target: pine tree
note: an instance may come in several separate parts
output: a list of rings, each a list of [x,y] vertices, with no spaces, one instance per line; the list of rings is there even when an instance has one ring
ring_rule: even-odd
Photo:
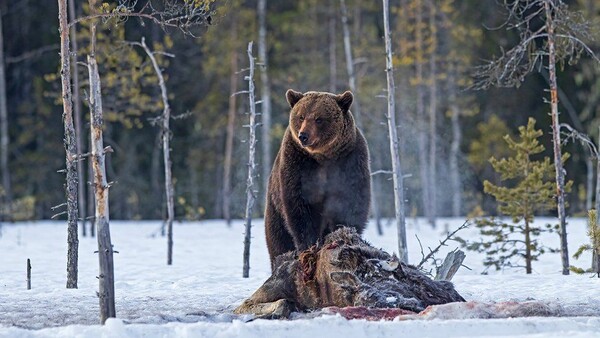
[[[590,239],[590,244],[585,244],[579,247],[577,251],[573,256],[575,259],[579,259],[582,254],[587,251],[591,251],[597,258],[600,254],[600,227],[598,224],[597,219],[598,215],[596,209],[592,209],[588,211],[588,235]],[[600,264],[596,258],[591,269],[586,270],[574,266],[570,266],[570,270],[576,273],[595,272],[600,279]]]
[[[498,203],[498,210],[500,214],[508,216],[512,219],[512,223],[508,223],[495,219],[481,219],[477,221],[477,226],[480,230],[480,234],[490,239],[472,244],[467,248],[486,253],[486,259],[483,264],[488,267],[493,266],[498,270],[503,267],[525,267],[527,274],[532,273],[532,262],[549,249],[541,245],[536,238],[541,232],[554,230],[549,224],[544,228],[533,225],[534,213],[552,209],[556,207],[555,194],[556,190],[553,181],[554,168],[549,158],[545,156],[541,161],[534,158],[545,150],[544,146],[537,139],[542,136],[544,132],[535,129],[535,120],[530,118],[526,127],[519,127],[519,139],[515,140],[507,134],[504,138],[513,155],[499,160],[493,157],[489,160],[495,171],[501,175],[502,185],[495,185],[486,180],[484,184],[484,191],[495,197]],[[524,266],[520,263],[522,259],[526,260]],[[567,186],[569,189],[572,182],[568,182]]]

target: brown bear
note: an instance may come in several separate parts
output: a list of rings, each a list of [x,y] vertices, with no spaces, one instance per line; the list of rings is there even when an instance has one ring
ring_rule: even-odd
[[[355,124],[354,119],[349,109],[353,101],[353,94],[348,91],[338,95],[324,92],[313,92],[301,93],[290,89],[285,94],[291,108],[288,127],[286,130],[269,179],[265,217],[266,239],[272,267],[276,257],[284,253],[295,250],[302,251],[316,243],[340,226],[354,227],[360,235],[367,223],[370,200],[370,180],[369,155],[366,140]]]

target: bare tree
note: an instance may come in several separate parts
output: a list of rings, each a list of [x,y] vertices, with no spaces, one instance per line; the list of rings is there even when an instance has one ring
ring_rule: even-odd
[[[89,78],[89,102],[91,117],[91,155],[93,171],[95,199],[95,226],[97,233],[99,264],[99,292],[100,318],[102,325],[109,317],[116,317],[115,302],[113,249],[110,236],[109,217],[109,185],[106,178],[105,159],[105,153],[109,148],[105,149],[103,145],[103,115],[101,89],[101,85],[95,53],[96,49],[96,29],[97,21],[93,18],[90,29],[90,53],[87,57],[87,63]],[[93,16],[96,9],[96,0],[89,0],[90,10]]]
[[[230,91],[227,126],[226,133],[226,141],[223,168],[223,190],[222,194],[223,202],[223,216],[226,220],[229,226],[231,223],[231,175],[234,141],[237,101],[237,95],[236,95],[238,84],[238,78],[236,73],[238,70],[238,54],[235,48],[232,48],[230,57],[231,61],[230,87]],[[237,20],[232,20],[230,35],[231,41],[237,41]]]
[[[243,263],[243,278],[249,278],[249,262],[250,252],[252,211],[256,197],[256,193],[254,185],[254,179],[256,167],[255,159],[256,147],[256,129],[258,125],[256,119],[254,87],[254,59],[252,53],[252,40],[248,45],[247,52],[249,59],[249,74],[245,77],[248,82],[249,106],[249,123],[247,126],[249,129],[249,141],[248,139],[249,150],[248,169],[246,191],[245,228],[244,242]]]
[[[81,156],[83,147],[82,138],[81,107],[81,103],[79,79],[79,73],[77,70],[77,54],[78,50],[77,33],[76,27],[72,26],[70,30],[71,53],[72,61],[71,59],[73,88],[73,103],[74,123],[76,139],[76,150],[78,155]],[[77,167],[77,171],[80,177],[78,188],[78,203],[79,217],[82,223],[81,225],[82,233],[84,237],[87,235],[86,224],[86,218],[85,213],[86,209],[85,198],[85,185],[83,163],[81,159],[76,162]],[[76,15],[75,0],[68,0],[68,10],[70,19],[72,20],[76,19]]]
[[[432,212],[431,205],[431,194],[429,170],[427,133],[426,134],[427,123],[427,119],[425,115],[425,109],[424,74],[423,65],[424,61],[423,12],[423,5],[421,0],[417,0],[414,5],[416,8],[415,31],[415,55],[414,60],[415,66],[416,106],[417,134],[418,154],[421,182],[423,213],[426,218],[430,221]]]
[[[61,43],[61,73],[63,112],[64,135],[64,142],[66,153],[66,185],[67,229],[67,242],[68,246],[67,253],[67,288],[77,288],[78,260],[78,187],[78,177],[76,163],[78,156],[76,150],[76,144],[75,132],[73,122],[71,76],[69,34],[67,12],[67,4],[66,0],[58,0],[59,12],[59,27]]]
[[[358,98],[357,100],[358,92],[356,82],[355,70],[354,63],[354,59],[352,53],[352,47],[351,43],[349,26],[348,21],[348,11],[346,5],[345,0],[340,0],[340,5],[342,16],[341,16],[343,32],[344,50],[346,61],[346,67],[348,78],[348,83],[350,90],[354,93],[353,112],[357,125],[361,130],[362,126],[362,120],[360,106]]]
[[[504,6],[508,12],[508,18],[504,25],[510,29],[515,29],[520,32],[520,40],[516,46],[507,51],[502,53],[500,57],[479,67],[475,75],[477,79],[474,88],[487,88],[492,85],[499,86],[517,86],[524,80],[525,76],[541,65],[547,67],[550,96],[551,123],[555,168],[558,217],[560,225],[560,231],[562,274],[569,275],[569,261],[567,239],[565,203],[565,172],[563,165],[559,125],[558,96],[558,90],[556,78],[556,63],[565,60],[573,63],[585,52],[600,62],[592,51],[583,41],[593,39],[590,28],[590,23],[585,20],[581,13],[569,11],[566,4],[560,0],[504,0]],[[535,25],[536,20],[542,20],[544,24],[540,26]]]
[[[170,154],[170,140],[171,136],[170,123],[171,116],[170,107],[168,100],[168,94],[164,77],[155,56],[156,53],[149,49],[145,42],[145,38],[142,38],[141,43],[133,42],[131,44],[142,47],[145,52],[150,59],[158,79],[161,92],[161,97],[163,104],[163,113],[159,120],[162,122],[161,129],[165,181],[165,195],[167,207],[167,217],[166,221],[167,239],[167,265],[172,265],[173,247],[173,231],[174,209],[174,190],[172,174],[172,164]],[[165,53],[160,53],[172,57],[173,55]]]
[[[336,29],[337,11],[335,5],[335,0],[329,0],[328,13],[328,23],[329,61],[329,91],[333,93],[337,92],[337,64],[336,41],[337,43],[336,34],[337,33]]]
[[[452,61],[449,62],[448,79],[449,102],[451,117],[452,135],[452,139],[450,147],[449,163],[450,169],[450,181],[452,193],[452,215],[455,217],[459,217],[462,209],[462,190],[458,162],[460,151],[460,146],[462,138],[462,130],[460,124],[460,113],[457,95],[458,90],[456,85],[457,79],[457,75],[456,64]]]
[[[429,152],[428,167],[429,197],[429,223],[434,227],[436,223],[437,209],[437,166],[436,162],[437,158],[437,102],[438,98],[437,87],[437,36],[436,38],[437,31],[436,8],[435,4],[429,2],[429,19],[430,41],[429,66],[429,87],[430,91],[429,96]]]
[[[388,108],[386,117],[387,121],[390,141],[390,153],[391,151],[394,191],[395,218],[398,231],[398,250],[400,262],[408,263],[406,231],[404,202],[403,177],[401,170],[401,165],[398,147],[397,127],[395,117],[395,89],[393,73],[393,65],[391,39],[389,24],[389,7],[388,0],[383,0],[383,11],[386,57],[387,89],[387,96]]]
[[[0,195],[0,201],[2,201],[4,206],[11,206],[12,202],[12,197],[9,166],[8,165],[8,148],[9,144],[8,125],[8,120],[7,99],[6,92],[7,94],[5,67],[3,41],[2,18],[2,13],[0,10],[0,169],[2,172],[2,187],[4,190],[4,196]]]
[[[266,35],[266,10],[267,0],[258,0],[258,22],[259,26],[258,37],[258,49],[259,59],[262,66],[260,75],[261,83],[261,102],[262,140],[262,169],[263,191],[267,191],[268,182],[271,168],[273,163],[272,156],[271,139],[270,135],[271,131],[271,102],[270,83],[268,73],[268,61]]]

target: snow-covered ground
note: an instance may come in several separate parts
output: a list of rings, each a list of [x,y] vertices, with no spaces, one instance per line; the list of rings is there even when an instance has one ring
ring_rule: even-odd
[[[174,265],[166,266],[166,239],[159,236],[160,222],[111,222],[111,232],[115,251],[116,305],[118,319],[108,321],[105,326],[98,325],[97,272],[96,239],[80,237],[79,262],[79,289],[66,289],[66,222],[43,222],[4,224],[0,231],[0,337],[143,337],[151,336],[228,337],[308,337],[312,336],[377,337],[393,336],[464,337],[600,337],[600,279],[585,275],[562,276],[559,254],[546,254],[533,264],[534,273],[526,276],[523,269],[512,269],[481,275],[483,256],[469,251],[464,264],[472,270],[461,268],[453,280],[458,291],[465,299],[485,303],[509,301],[539,301],[558,308],[572,317],[550,318],[535,317],[498,319],[475,319],[458,316],[451,320],[412,320],[385,322],[349,321],[333,315],[310,319],[267,321],[234,316],[230,312],[263,283],[270,273],[262,220],[254,220],[249,279],[242,278],[243,223],[239,221],[228,227],[222,220],[174,224]],[[444,228],[454,229],[462,224],[463,219],[441,219],[435,231],[423,221],[410,219],[408,223],[409,260],[414,263],[420,261],[421,253],[415,234],[420,238],[426,253],[445,237]],[[395,228],[384,227],[385,236],[377,236],[375,226],[371,223],[363,236],[374,245],[392,253],[397,250]],[[583,219],[571,219],[568,226],[570,254],[587,241],[585,223]],[[32,259],[32,290],[26,290],[26,258]],[[558,247],[558,234],[546,234],[541,237],[545,246]],[[475,239],[479,237],[477,229],[462,230],[459,234],[462,238]],[[589,253],[577,261],[570,259],[573,265],[588,267],[591,260]],[[458,245],[452,241],[437,257],[442,258]],[[552,222],[549,218],[537,222]]]

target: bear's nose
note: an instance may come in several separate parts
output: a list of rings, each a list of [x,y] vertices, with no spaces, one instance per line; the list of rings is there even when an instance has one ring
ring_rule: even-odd
[[[307,133],[303,132],[299,132],[298,138],[304,146],[308,142],[309,136]]]

